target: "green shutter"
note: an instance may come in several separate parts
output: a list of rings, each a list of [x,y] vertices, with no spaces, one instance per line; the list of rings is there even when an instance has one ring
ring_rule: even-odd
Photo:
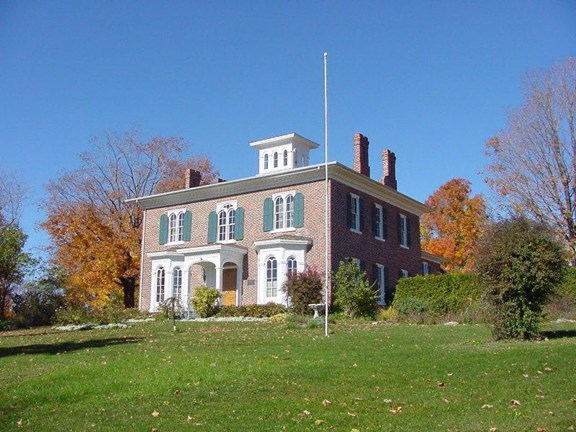
[[[212,244],[216,242],[217,234],[217,224],[218,220],[217,215],[215,211],[213,211],[209,213],[208,220],[208,227],[207,240],[209,244]]]
[[[302,193],[296,193],[294,196],[294,227],[299,228],[304,227],[304,197]]]
[[[243,208],[242,209],[241,207],[236,209],[235,218],[235,229],[234,234],[235,240],[243,240],[244,236],[244,216],[245,212]]]
[[[190,241],[191,239],[192,216],[192,213],[188,210],[184,213],[183,236],[183,241]]]
[[[168,217],[166,214],[162,214],[160,218],[159,237],[159,244],[162,245],[166,244],[168,241]]]
[[[272,231],[273,227],[274,205],[272,198],[267,198],[264,200],[263,219],[263,231],[266,232]]]

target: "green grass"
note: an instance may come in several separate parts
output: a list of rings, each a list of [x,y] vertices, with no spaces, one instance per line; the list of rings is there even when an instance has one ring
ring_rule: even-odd
[[[576,429],[576,332],[573,324],[547,325],[549,339],[538,342],[491,342],[489,328],[475,325],[453,327],[393,325],[341,321],[331,327],[331,336],[325,339],[322,328],[274,323],[178,323],[179,332],[173,333],[169,322],[139,323],[128,329],[98,330],[68,333],[48,329],[0,333],[0,430],[59,431],[292,431],[488,431],[495,426],[500,431],[536,431],[539,426],[551,432]],[[518,407],[511,406],[512,399],[521,402]]]

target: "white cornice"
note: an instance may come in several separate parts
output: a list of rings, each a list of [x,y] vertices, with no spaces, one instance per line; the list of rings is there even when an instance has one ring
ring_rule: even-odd
[[[258,252],[262,249],[281,246],[297,246],[301,247],[310,246],[313,242],[309,239],[305,239],[301,240],[295,239],[291,239],[275,238],[275,239],[256,241],[254,243],[255,250]]]
[[[310,149],[314,149],[320,146],[314,142],[295,133],[291,133],[284,135],[261,140],[250,142],[250,146],[255,148],[262,149],[273,147],[281,145],[293,143],[303,147],[306,147]]]
[[[280,172],[274,172],[247,178],[218,183],[138,198],[128,199],[128,203],[138,204],[144,209],[149,209],[180,205],[190,203],[236,196],[248,193],[279,188],[294,185],[316,182],[324,180],[324,164],[318,164]],[[399,208],[419,216],[430,210],[427,206],[381,183],[359,173],[337,162],[328,163],[329,171],[329,178],[378,198]]]

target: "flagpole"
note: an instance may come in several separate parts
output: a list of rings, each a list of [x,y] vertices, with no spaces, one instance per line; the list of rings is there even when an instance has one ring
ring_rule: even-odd
[[[325,166],[325,336],[329,337],[328,328],[329,300],[329,292],[330,276],[331,272],[329,266],[329,261],[328,257],[329,251],[329,193],[328,170],[328,104],[327,81],[327,58],[328,54],[325,51],[324,56],[324,130]]]

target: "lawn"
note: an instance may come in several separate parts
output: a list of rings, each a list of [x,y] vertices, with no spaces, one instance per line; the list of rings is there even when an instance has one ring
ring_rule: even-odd
[[[0,333],[0,430],[59,431],[329,431],[491,431],[567,431],[576,428],[576,329],[573,324],[550,324],[545,327],[548,338],[538,342],[491,342],[489,328],[479,325],[449,326],[409,326],[340,321],[331,326],[332,335],[326,339],[321,328],[265,322],[225,323],[178,322],[178,331],[173,333],[171,323],[154,322],[135,324],[127,329],[60,332],[48,328]]]

